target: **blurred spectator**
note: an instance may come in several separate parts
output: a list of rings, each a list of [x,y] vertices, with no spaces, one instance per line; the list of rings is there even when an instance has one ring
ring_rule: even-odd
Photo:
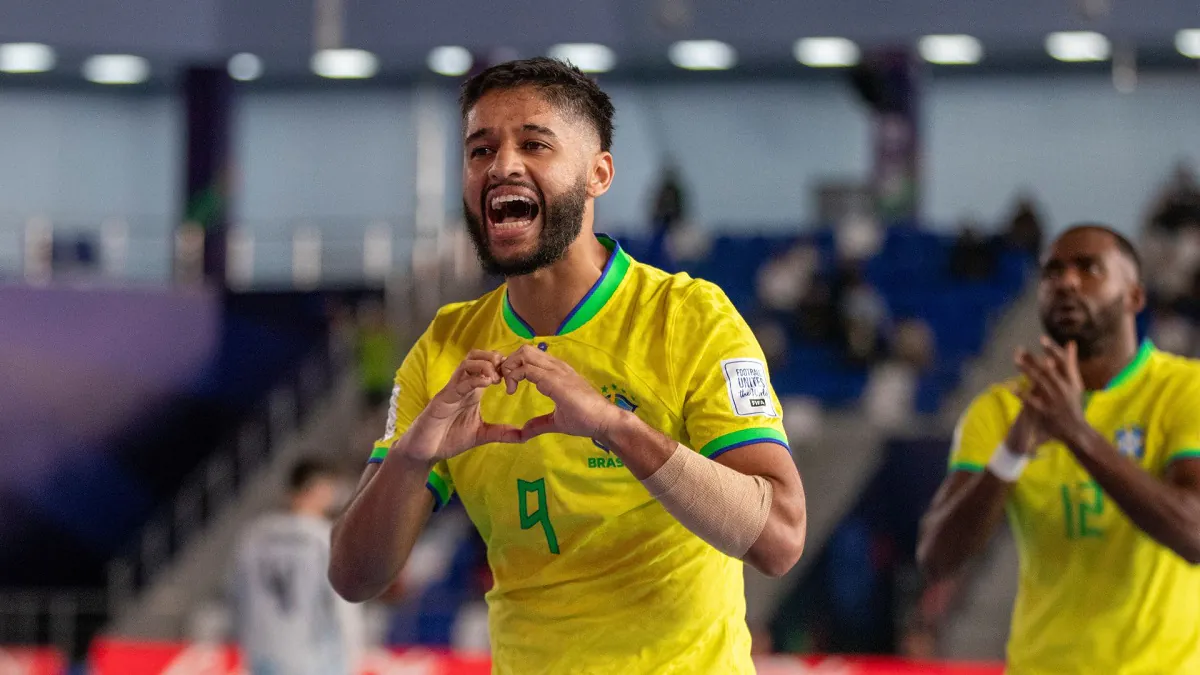
[[[933,363],[936,356],[936,342],[934,333],[928,323],[918,318],[909,318],[898,322],[893,339],[893,356],[900,362],[909,366],[919,373],[926,371]]]
[[[671,271],[673,265],[667,245],[668,238],[686,218],[686,194],[678,171],[673,163],[668,162],[664,167],[651,206],[651,221],[653,232],[647,263]]]
[[[892,340],[892,352],[887,361],[871,369],[863,396],[862,404],[868,420],[877,428],[894,431],[903,429],[911,420],[916,410],[916,397],[921,373],[932,365],[934,357],[934,336],[928,324],[919,319],[907,319],[897,323]]]
[[[756,322],[753,327],[753,331],[763,351],[769,366],[773,367],[785,361],[787,355],[788,341],[787,333],[777,321],[771,320],[762,320]]]
[[[844,263],[858,263],[874,257],[881,249],[884,237],[881,225],[875,217],[864,213],[850,213],[837,226],[835,233],[835,244],[839,259]]]
[[[886,347],[890,320],[890,311],[883,297],[863,276],[857,267],[849,267],[845,272],[846,283],[840,309],[845,345],[849,358],[857,364],[868,365],[875,363]]]
[[[1031,198],[1023,194],[1019,199],[1008,227],[1004,235],[1004,243],[1010,249],[1024,253],[1036,259],[1041,254],[1043,234],[1042,221]]]
[[[797,305],[795,312],[795,331],[800,338],[818,344],[831,344],[837,341],[840,335],[840,325],[834,286],[825,279],[816,279]]]
[[[1174,310],[1194,324],[1200,325],[1200,263],[1193,270],[1191,285],[1187,292],[1178,298],[1174,304]]]
[[[780,311],[793,311],[809,291],[820,261],[819,253],[813,246],[801,244],[792,248],[782,255],[774,257],[759,268],[757,279],[757,296],[766,309]]]
[[[363,399],[364,412],[371,413],[389,400],[393,385],[394,375],[398,366],[396,341],[388,325],[385,310],[380,302],[372,300],[361,304],[359,311],[359,325],[357,345],[358,371]]]
[[[676,227],[667,238],[666,244],[668,259],[677,264],[682,264],[702,262],[708,259],[712,252],[713,241],[710,233],[701,228],[693,227]]]
[[[862,407],[871,425],[877,428],[889,431],[899,431],[911,422],[914,413],[918,378],[916,371],[912,366],[897,360],[889,360],[872,368],[863,395]]]
[[[652,207],[652,223],[655,231],[667,232],[671,230],[683,220],[686,215],[686,195],[677,169],[672,163],[668,163],[663,170]]]
[[[334,363],[340,368],[349,366],[357,349],[358,332],[355,325],[354,315],[350,305],[344,299],[334,296],[328,296],[325,301],[325,311],[329,327],[330,349]]]
[[[1181,161],[1176,167],[1174,173],[1162,190],[1151,210],[1149,229],[1173,234],[1188,228],[1200,228],[1200,185],[1190,167]]]
[[[785,396],[781,402],[782,412],[787,435],[794,448],[819,440],[823,431],[823,412],[821,403],[819,399],[807,396]]]
[[[1185,356],[1190,356],[1194,351],[1195,337],[1195,327],[1186,318],[1169,307],[1159,306],[1153,310],[1150,335],[1157,347],[1167,352]]]
[[[335,468],[324,462],[312,459],[299,461],[289,473],[287,508],[261,517],[250,525],[239,543],[234,564],[233,604],[237,639],[245,655],[249,675],[349,675],[356,672],[364,650],[362,607],[341,600],[326,579],[330,548],[331,516],[345,502],[348,488]]]
[[[949,264],[952,277],[958,282],[985,281],[994,277],[997,269],[998,255],[991,240],[982,236],[972,222],[964,226],[951,251]]]

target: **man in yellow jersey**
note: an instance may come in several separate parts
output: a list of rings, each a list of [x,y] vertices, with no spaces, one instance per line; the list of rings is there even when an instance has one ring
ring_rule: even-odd
[[[613,178],[611,101],[595,84],[574,67],[547,58],[493,66],[464,84],[461,101],[464,154],[463,202],[469,230],[485,268],[506,278],[504,286],[474,301],[443,307],[399,368],[387,432],[377,445],[355,497],[335,527],[329,576],[345,598],[359,602],[380,593],[399,572],[430,511],[457,494],[486,543],[495,584],[487,596],[494,672],[504,674],[736,674],[753,672],[745,615],[743,560],[770,575],[785,574],[801,555],[806,529],[805,501],[760,346],[722,290],[706,282],[663,272],[633,260],[613,239],[593,233],[594,200],[607,191]]]
[[[1008,644],[1008,672],[1014,675],[1158,675],[1200,673],[1200,508],[1200,362],[1158,352],[1150,342],[1137,342],[1135,316],[1146,304],[1137,254],[1126,238],[1099,224],[1069,229],[1053,243],[1042,264],[1038,298],[1046,337],[1038,353],[1017,352],[1020,378],[993,386],[975,399],[961,419],[951,451],[950,472],[923,522],[917,558],[927,574],[936,579],[956,572],[967,558],[983,549],[1005,509],[1020,551],[1019,585]]]

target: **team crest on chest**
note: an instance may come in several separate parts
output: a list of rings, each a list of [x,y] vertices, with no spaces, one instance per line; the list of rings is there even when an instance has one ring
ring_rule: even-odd
[[[624,388],[615,384],[601,386],[600,391],[605,398],[618,407],[629,412],[635,412],[639,406],[638,401]],[[589,461],[589,468],[599,468],[623,466],[620,460],[615,458],[599,458],[591,457]],[[607,453],[612,452],[597,440],[592,439],[593,444]]]
[[[1116,448],[1119,454],[1140,461],[1144,456],[1145,446],[1145,434],[1143,428],[1139,425],[1127,425],[1116,430],[1114,438]]]

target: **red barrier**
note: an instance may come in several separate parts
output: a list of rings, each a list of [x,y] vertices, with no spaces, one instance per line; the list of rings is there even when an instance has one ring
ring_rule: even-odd
[[[138,643],[115,640],[98,640],[93,646],[91,657],[91,675],[165,675],[190,675],[197,672],[206,675],[245,675],[237,651],[231,647],[157,643]],[[1003,675],[1003,665],[993,664],[916,662],[886,657],[793,656],[772,656],[755,659],[758,675]],[[393,651],[376,651],[368,655],[361,675],[367,675],[490,675],[490,660],[485,656],[466,656],[437,651],[412,649]],[[1,668],[0,675],[8,675]]]
[[[66,672],[67,666],[65,658],[56,650],[48,648],[0,647],[0,675],[62,675]]]

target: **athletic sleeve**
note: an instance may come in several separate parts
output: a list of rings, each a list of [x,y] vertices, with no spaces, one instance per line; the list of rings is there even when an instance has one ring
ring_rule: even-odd
[[[1171,397],[1171,412],[1165,418],[1166,428],[1166,464],[1180,459],[1200,458],[1200,378],[1190,378],[1188,383],[1177,396]]]
[[[431,331],[427,330],[417,341],[406,356],[396,374],[389,404],[389,411],[384,435],[377,441],[368,461],[372,463],[382,462],[394,442],[403,435],[429,402],[426,374]],[[428,478],[426,486],[434,497],[434,511],[438,510],[447,504],[453,492],[453,483],[446,461],[436,463]]]
[[[676,309],[668,327],[668,358],[672,375],[671,384],[682,404],[682,415],[689,442],[693,449],[711,459],[736,448],[757,443],[774,443],[790,450],[784,430],[780,405],[770,382],[764,355],[752,331],[720,288],[708,282],[698,282]]]
[[[997,447],[1006,437],[1010,426],[1006,418],[1000,392],[994,388],[976,397],[960,418],[953,435],[949,459],[949,471],[960,471],[979,472],[983,471]]]

